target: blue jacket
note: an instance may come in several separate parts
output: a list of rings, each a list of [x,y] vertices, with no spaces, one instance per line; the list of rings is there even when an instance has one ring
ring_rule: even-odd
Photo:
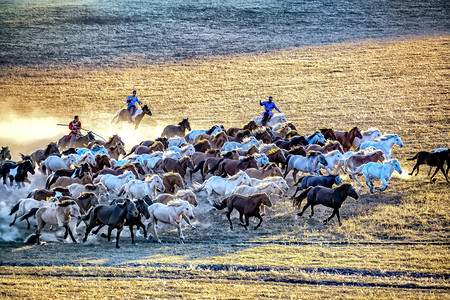
[[[138,96],[132,97],[134,96],[129,96],[126,101],[128,105],[128,107],[135,106],[136,106],[136,102],[140,103],[138,104],[142,104],[142,102],[136,97]]]
[[[265,102],[260,102],[260,105],[265,107],[265,110],[268,111],[272,111],[274,109],[278,111],[279,113],[280,111],[276,106],[274,102],[264,101]]]

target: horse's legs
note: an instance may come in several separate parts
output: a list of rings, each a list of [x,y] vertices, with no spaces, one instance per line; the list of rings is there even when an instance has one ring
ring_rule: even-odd
[[[191,228],[192,229],[196,229],[196,227],[190,224],[190,221],[188,217],[187,217],[183,212],[182,217],[187,223]]]
[[[94,235],[98,234],[98,233],[100,230],[102,228],[106,225],[102,224],[97,228],[97,229],[92,232]]]
[[[311,213],[309,217],[312,218],[314,214],[314,204],[311,204]]]
[[[177,223],[177,227],[179,238],[179,242],[180,244],[184,244],[184,237],[181,227],[181,222],[179,223]]]
[[[9,225],[11,227],[14,225],[17,218],[17,214],[15,214],[14,219]]]
[[[26,218],[27,224],[27,230],[29,230],[31,226],[31,225],[28,218]]]
[[[226,215],[229,221],[230,225],[230,229],[233,229],[233,227],[230,216],[231,216],[231,213],[233,209],[229,210],[228,211],[226,214]]]
[[[305,211],[310,205],[309,201],[303,208],[301,212],[296,215],[301,216],[302,216]]]
[[[154,234],[154,236],[158,243],[161,243],[161,241],[158,236],[156,229],[157,219],[153,217],[152,223],[152,227]]]
[[[291,198],[291,199],[295,198],[296,194],[301,190],[301,187],[297,187],[297,188],[294,194]]]
[[[113,228],[112,226],[108,226],[108,230],[107,237],[109,243],[111,239],[111,236]]]
[[[135,244],[134,235],[133,229],[133,225],[130,224],[129,227],[130,232],[131,236],[132,244]]]
[[[371,193],[373,193],[373,185],[371,181],[369,180],[369,176],[368,174],[364,174],[364,175],[366,179],[366,184],[369,188]]]
[[[415,175],[416,176],[418,175],[419,169],[419,165],[417,162],[416,164],[413,168],[413,169],[409,174],[410,176],[413,175],[415,169],[416,170],[417,168],[417,171]],[[430,168],[430,173],[431,171],[431,166]]]
[[[330,217],[329,217],[323,221],[323,223],[325,226],[328,222],[329,221],[335,216],[337,211],[339,210],[335,209],[334,208],[333,212]],[[340,224],[340,219],[339,222]],[[339,217],[338,218],[339,220]]]
[[[246,231],[247,229],[248,231],[249,221],[249,215],[245,214],[245,222],[246,223],[240,224],[239,225],[244,227]]]
[[[142,227],[144,234],[144,238],[147,238],[147,232],[145,226],[142,222],[142,221],[139,220],[136,225],[137,229],[138,232],[140,227],[141,229]]]
[[[69,226],[69,224],[66,224],[65,227],[66,229],[65,238],[67,238],[67,232],[68,232],[73,242],[73,243],[77,243],[77,242],[74,237],[72,232]]]
[[[123,226],[118,228],[117,227],[116,242],[116,248],[120,248],[119,243],[120,234],[123,228]]]
[[[355,174],[352,176],[353,178],[354,183],[355,181],[358,182],[361,187],[365,187],[364,186],[359,180],[357,174]]]
[[[378,190],[382,191],[386,190],[387,186],[388,188],[388,182],[387,184],[386,178],[380,178],[381,182],[383,183],[383,187],[374,187]]]
[[[260,214],[259,213],[256,215],[254,216],[260,220],[256,227],[253,229],[256,230],[260,226],[263,220]]]
[[[298,172],[298,170],[296,169],[294,169],[293,173],[293,177],[294,183],[296,180],[296,176]]]
[[[36,244],[40,244],[40,233],[43,227],[44,227],[46,223],[42,220],[38,221],[36,232]]]

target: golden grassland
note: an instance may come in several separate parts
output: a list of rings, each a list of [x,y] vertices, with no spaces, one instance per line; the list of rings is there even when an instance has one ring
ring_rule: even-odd
[[[318,207],[314,218],[300,218],[288,199],[277,201],[257,231],[228,230],[223,211],[208,220],[212,225],[186,233],[187,245],[139,245],[133,248],[122,241],[120,252],[105,244],[98,247],[57,243],[40,248],[35,246],[23,248],[17,244],[1,246],[0,267],[1,297],[56,298],[167,298],[171,297],[206,298],[449,298],[449,215],[450,186],[438,172],[436,184],[429,184],[428,167],[422,167],[418,177],[394,175],[387,190],[370,195],[367,188],[359,189],[359,201],[347,200],[341,210],[342,227],[333,222],[324,227],[320,221],[331,213]],[[411,172],[414,162],[405,160],[419,151],[449,146],[450,100],[450,36],[434,36],[386,41],[366,41],[317,47],[309,47],[256,55],[206,58],[150,64],[135,59],[125,64],[88,67],[52,66],[0,68],[0,91],[2,102],[19,115],[45,115],[68,119],[77,113],[91,126],[108,122],[131,90],[136,89],[144,102],[150,104],[154,116],[144,120],[139,130],[144,136],[157,126],[176,123],[188,116],[193,129],[208,128],[214,124],[239,127],[261,111],[257,101],[257,90],[264,99],[273,94],[278,106],[297,127],[301,134],[308,134],[320,127],[331,127],[340,132],[356,125],[363,130],[375,126],[385,133],[397,133],[406,147],[394,146],[393,156],[399,159],[404,172]],[[29,256],[30,267],[11,266],[25,262]],[[66,263],[54,263],[62,255],[66,255]],[[45,262],[44,256],[53,257]]]

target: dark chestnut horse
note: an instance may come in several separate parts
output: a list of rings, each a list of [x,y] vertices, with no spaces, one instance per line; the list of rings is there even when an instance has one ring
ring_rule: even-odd
[[[230,229],[234,229],[230,217],[234,208],[239,212],[241,224],[248,231],[249,221],[249,217],[257,217],[260,221],[254,229],[256,230],[262,223],[262,218],[260,214],[260,206],[263,205],[270,207],[273,206],[268,196],[264,193],[259,194],[255,194],[248,196],[244,196],[239,194],[235,194],[225,198],[223,200],[221,203],[213,203],[213,205],[216,209],[221,210],[227,206],[228,210],[226,215],[229,221],[230,225]],[[244,224],[243,217],[245,215],[245,222]]]
[[[176,173],[169,172],[162,175],[162,178],[163,184],[165,188],[165,192],[168,193],[173,194],[175,191],[176,186],[183,190],[184,186],[183,180],[180,174]]]
[[[416,163],[413,169],[409,175],[412,175],[417,168],[416,175],[417,176],[419,169],[419,165],[423,164],[427,164],[427,165],[432,167],[436,166],[437,168],[433,175],[431,176],[430,181],[434,182],[433,178],[440,169],[444,175],[446,179],[450,184],[448,174],[450,167],[450,154],[449,150],[438,152],[432,152],[422,151],[418,152],[415,156],[411,158],[407,158],[407,160],[413,160],[417,159]],[[448,170],[444,171],[444,167],[445,161],[447,164],[447,169]]]
[[[92,166],[92,173],[96,173],[103,169],[103,168],[108,167],[106,168],[111,168],[111,161],[107,154],[97,154],[95,157],[96,166]]]
[[[195,145],[194,143],[194,148],[196,152],[203,152],[203,153],[210,149],[212,149],[211,143],[206,139],[198,141]]]
[[[165,137],[170,138],[178,136],[180,137],[184,137],[186,129],[189,131],[191,130],[190,124],[188,120],[188,118],[181,120],[181,122],[177,125],[179,126],[173,125],[169,125],[165,127],[161,135],[161,137]]]
[[[318,151],[324,154],[328,154],[327,153],[332,151],[337,150],[342,154],[344,153],[343,149],[341,145],[338,141],[329,141],[328,143],[323,146],[322,146],[315,144],[311,144],[307,146],[305,150],[306,152],[311,151]]]
[[[222,177],[226,177],[227,175],[232,176],[238,173],[239,171],[248,169],[249,168],[253,168],[258,169],[258,165],[256,159],[252,156],[250,156],[240,160],[233,160],[225,159],[219,160],[217,164],[207,172],[212,173],[217,169],[217,174]]]
[[[350,131],[346,132],[335,132],[336,137],[339,142],[342,146],[345,152],[349,151],[352,147],[354,139],[357,137],[361,139],[362,139],[362,136],[360,131],[357,127],[353,127]]]
[[[190,157],[185,156],[179,160],[174,159],[169,157],[162,160],[162,169],[166,172],[175,172],[180,174],[183,179],[184,180],[185,180],[185,176],[186,174],[187,168],[193,169],[193,166],[192,161]]]
[[[327,224],[329,220],[330,220],[336,215],[340,226],[341,224],[339,210],[342,205],[348,196],[349,196],[355,200],[357,200],[359,197],[354,188],[349,184],[344,184],[334,189],[318,186],[314,187],[310,187],[303,192],[297,197],[294,200],[294,205],[300,208],[303,199],[307,198],[307,204],[303,208],[303,210],[297,215],[301,216],[308,207],[311,206],[311,211],[310,218],[315,214],[313,209],[315,205],[321,204],[325,206],[333,208],[333,212],[331,216],[323,221],[323,224]]]
[[[337,138],[333,129],[331,128],[320,128],[319,130],[323,135],[325,139],[330,140],[337,140]]]
[[[127,157],[130,155],[134,153],[136,155],[146,154],[150,154],[154,152],[160,151],[164,151],[164,147],[163,143],[159,142],[160,141],[155,141],[152,145],[148,147],[146,146],[140,146],[140,145],[133,147],[131,151],[123,157]]]

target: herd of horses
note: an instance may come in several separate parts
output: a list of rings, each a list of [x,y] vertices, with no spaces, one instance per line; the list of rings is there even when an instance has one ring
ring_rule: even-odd
[[[83,241],[87,240],[91,232],[96,233],[104,226],[108,226],[107,237],[110,241],[112,229],[117,229],[116,247],[119,247],[120,234],[124,226],[128,226],[134,243],[133,225],[142,230],[145,238],[151,229],[153,239],[160,242],[156,226],[159,221],[177,227],[179,243],[185,242],[182,230],[184,222],[193,228],[194,208],[198,205],[197,196],[206,191],[206,204],[219,210],[227,208],[226,215],[232,230],[231,214],[235,209],[239,214],[240,225],[248,230],[250,217],[259,219],[256,229],[261,225],[265,211],[264,206],[272,207],[273,197],[284,197],[292,188],[297,187],[292,197],[293,205],[301,210],[300,217],[308,207],[311,211],[310,217],[314,216],[314,206],[320,204],[333,209],[332,214],[322,222],[327,223],[335,216],[341,225],[339,210],[348,196],[356,200],[360,197],[355,188],[358,184],[363,187],[357,176],[364,176],[368,188],[373,194],[374,180],[379,179],[384,186],[375,188],[382,192],[386,189],[394,171],[402,173],[400,162],[391,156],[391,149],[396,145],[403,148],[403,144],[397,134],[383,135],[375,127],[363,132],[357,126],[345,132],[337,132],[330,128],[322,128],[306,136],[300,135],[294,125],[286,120],[283,114],[276,114],[266,126],[261,126],[259,117],[254,118],[242,127],[225,128],[216,124],[208,130],[192,130],[188,119],[184,119],[178,124],[165,127],[160,137],[154,140],[147,140],[131,147],[129,152],[125,152],[125,144],[118,135],[114,135],[106,142],[90,138],[73,148],[52,142],[44,149],[22,156],[22,161],[13,162],[8,147],[2,147],[0,154],[0,173],[6,193],[21,188],[31,182],[28,178],[38,171],[47,177],[45,187],[31,191],[26,198],[18,199],[11,208],[10,215],[15,214],[13,222],[26,220],[30,229],[29,218],[35,218],[37,223],[34,242],[39,243],[41,231],[46,224],[65,228],[64,238],[70,235],[72,241],[76,242],[74,233],[84,222],[85,228]],[[430,180],[441,170],[447,182],[450,163],[449,149],[438,149],[431,152],[421,151],[410,160],[417,160],[411,175],[422,163],[437,168]],[[354,185],[343,183],[340,174],[348,174]],[[146,112],[145,108],[134,117],[137,126]],[[124,112],[119,112],[114,118],[119,120],[127,118]],[[288,183],[290,175],[293,179],[291,188]],[[301,208],[304,198],[308,202]],[[305,174],[297,179],[298,172]]]

